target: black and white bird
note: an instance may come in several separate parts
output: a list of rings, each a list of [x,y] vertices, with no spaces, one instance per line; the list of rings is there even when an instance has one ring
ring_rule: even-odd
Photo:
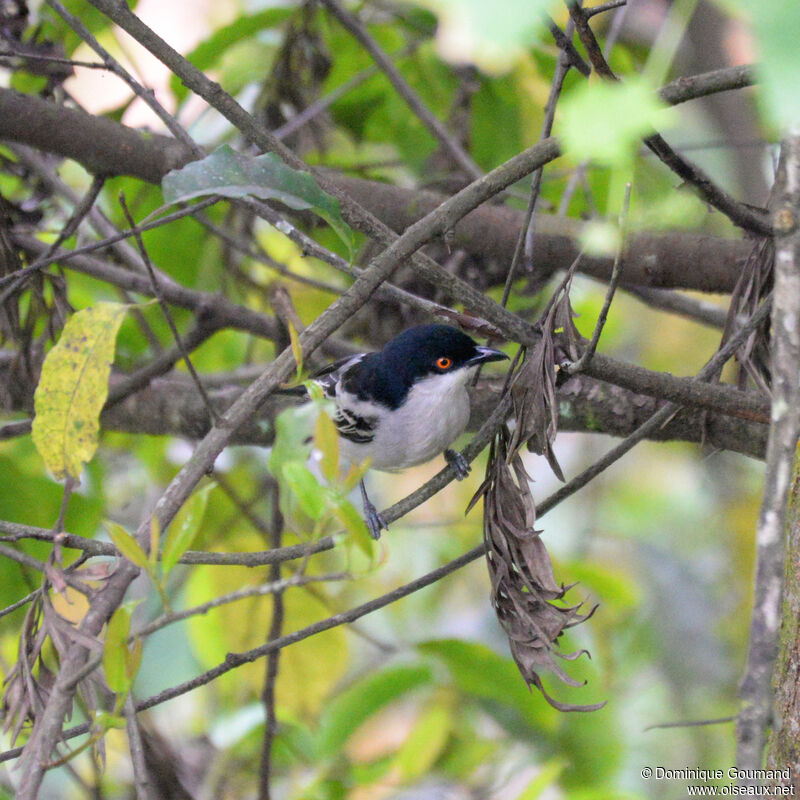
[[[339,360],[310,377],[322,388],[324,395],[335,402],[334,421],[340,436],[340,456],[343,462],[360,463],[369,457],[371,469],[396,471],[427,462],[442,452],[461,480],[469,473],[469,466],[464,457],[448,448],[466,428],[470,412],[467,383],[480,364],[509,358],[503,352],[479,345],[464,333],[448,325],[432,324],[410,328],[387,343],[381,351],[358,354]],[[388,526],[368,498],[363,479],[360,484],[366,523],[373,538],[379,538],[381,529]]]

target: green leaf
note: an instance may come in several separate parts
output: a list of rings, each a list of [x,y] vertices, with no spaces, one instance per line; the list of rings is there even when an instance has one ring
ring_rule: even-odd
[[[498,8],[484,0],[421,0],[421,4],[425,5],[438,14],[437,43],[440,54],[446,59],[458,63],[474,63],[489,75],[508,71],[535,42],[542,28],[542,14],[555,5],[554,0],[503,0],[502,13],[498,13]]]
[[[116,303],[100,302],[73,315],[66,324],[57,343],[47,355],[42,368],[41,377],[34,396],[35,416],[32,427],[32,438],[47,467],[58,480],[68,477],[78,480],[84,463],[91,460],[98,445],[99,417],[108,395],[108,382],[118,330],[128,306]]]
[[[208,71],[217,64],[224,53],[237,43],[255,36],[264,29],[272,28],[282,23],[293,13],[293,9],[287,8],[270,8],[257,13],[238,16],[233,22],[218,29],[186,56],[193,65],[202,71]],[[170,80],[170,86],[173,93],[179,100],[183,100],[190,92],[177,76],[173,75]]]
[[[411,665],[386,669],[359,682],[338,695],[331,702],[327,703],[320,720],[317,747],[320,758],[327,758],[339,753],[347,740],[363,723],[388,704],[431,682],[433,673],[427,665]]]
[[[768,112],[782,130],[800,125],[800,97],[797,90],[797,76],[800,71],[800,50],[797,45],[797,33],[800,28],[800,7],[797,3],[784,0],[763,0],[756,5],[750,0],[738,0],[737,4],[747,13],[758,40],[757,58],[759,78],[763,83],[763,90],[760,94]]]
[[[513,660],[509,658],[503,658],[483,644],[455,639],[442,639],[423,642],[416,647],[420,652],[434,656],[446,665],[456,685],[463,691],[477,698],[499,703],[520,715],[528,726],[538,732],[555,726],[557,713],[543,702],[538,702],[525,685]]]
[[[149,571],[150,565],[147,555],[136,539],[117,523],[107,521],[105,524],[107,528],[109,535],[113,543],[123,556],[138,566]]]
[[[165,204],[181,202],[198,197],[217,194],[229,197],[242,197],[253,195],[262,199],[277,200],[293,209],[313,211],[327,222],[353,254],[353,233],[342,219],[338,200],[322,190],[311,174],[287,166],[275,153],[269,153],[253,157],[237,153],[229,145],[223,145],[205,158],[168,173],[161,181]]]
[[[560,118],[557,130],[566,152],[580,160],[589,159],[620,168],[628,167],[632,162],[641,144],[642,137],[668,125],[675,114],[659,100],[654,87],[641,78],[631,78],[622,83],[598,82],[583,82],[559,104]]]
[[[359,548],[368,558],[372,558],[374,549],[374,542],[361,515],[353,505],[347,499],[343,499],[335,506],[334,511],[336,517],[348,533],[352,535],[355,542]]]
[[[92,725],[92,731],[101,731],[104,733],[111,729],[124,729],[127,724],[125,718],[116,714],[104,711],[97,711],[93,718]]]
[[[306,403],[299,406],[287,408],[278,415],[275,421],[276,434],[269,461],[269,468],[274,477],[281,478],[283,465],[292,461],[306,461],[310,454],[312,447],[311,439],[317,416],[320,412],[319,407],[312,403]]]
[[[555,783],[568,764],[564,759],[557,758],[549,761],[544,764],[536,776],[527,786],[516,800],[537,800],[549,788]]]
[[[298,461],[292,461],[283,465],[283,477],[292,492],[295,496],[303,512],[314,520],[320,520],[326,511],[326,494],[315,476],[304,464]]]
[[[322,473],[328,482],[332,485],[337,481],[339,468],[339,438],[337,430],[329,415],[321,411],[316,421],[314,439],[315,445],[320,451],[322,456],[320,466]]]
[[[104,642],[103,655],[103,666],[108,687],[117,694],[124,694],[130,689],[132,680],[128,674],[127,663],[127,641],[130,630],[131,612],[127,606],[120,606],[114,613],[108,623]]]
[[[154,514],[150,520],[150,544],[149,561],[152,566],[156,563],[158,556],[161,531],[160,521]]]
[[[296,372],[298,381],[303,371],[303,353],[298,334],[294,326],[290,321],[288,324],[288,330],[290,338],[291,349],[296,363]]]
[[[442,753],[447,742],[453,721],[451,708],[441,705],[435,705],[427,709],[418,723],[395,757],[393,766],[402,775],[405,780],[410,782],[427,774]]]
[[[215,484],[209,484],[193,494],[182,506],[169,526],[164,543],[161,561],[164,574],[168,574],[174,567],[182,556],[191,546],[200,528],[206,509],[210,491],[215,488]]]
[[[126,663],[126,674],[132,686],[135,678],[139,671],[141,665],[143,649],[141,638],[136,638],[127,652]]]

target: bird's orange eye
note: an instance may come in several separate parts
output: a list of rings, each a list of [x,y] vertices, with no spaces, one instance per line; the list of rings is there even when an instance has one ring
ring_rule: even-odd
[[[445,370],[450,368],[452,364],[452,360],[447,357],[439,357],[436,362],[436,366],[440,369]]]

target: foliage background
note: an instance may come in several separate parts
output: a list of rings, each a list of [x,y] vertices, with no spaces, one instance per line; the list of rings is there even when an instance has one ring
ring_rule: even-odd
[[[661,723],[732,716],[744,658],[762,467],[745,456],[674,442],[644,444],[540,522],[560,582],[578,582],[570,595],[601,604],[592,620],[567,636],[593,655],[570,668],[587,686],[579,690],[548,684],[554,695],[575,702],[609,701],[593,714],[560,714],[524,687],[491,608],[485,565],[480,561],[354,624],[319,634],[283,650],[274,698],[279,728],[273,747],[273,796],[299,798],[654,798],[670,796],[675,787],[641,779],[642,767],[727,769],[734,761],[732,725],[648,729]],[[137,13],[247,105],[279,112],[291,97],[277,67],[291,26],[309,36],[290,77],[305,103],[328,95],[372,63],[362,47],[320,8],[230,3],[180,12],[139,4]],[[538,139],[558,49],[541,30],[509,66],[481,60],[475,72],[449,65],[432,37],[435,15],[476,13],[443,2],[400,7],[369,4],[360,9],[380,47],[397,54],[414,41],[413,55],[396,59],[401,73],[437,116],[455,124],[454,96],[474,81],[465,133],[474,162],[487,171]],[[265,726],[263,661],[257,661],[141,716],[147,735],[196,797],[255,797]],[[286,590],[283,629],[288,632],[375,597],[456,557],[481,539],[481,512],[461,513],[482,479],[485,453],[466,482],[452,485],[390,527],[370,564],[352,546],[313,556],[310,574],[352,572],[352,578]],[[318,126],[292,144],[310,163],[414,186],[444,174],[437,144],[380,73],[336,99]],[[105,537],[102,521],[110,518],[131,530],[192,451],[183,439],[106,431],[66,510],[65,530],[88,538]],[[252,309],[271,313],[270,290],[276,280],[286,287],[302,324],[311,323],[335,296],[281,276],[251,259],[232,256],[223,243],[189,219],[144,234],[150,259],[183,286],[221,292]],[[265,640],[269,632],[273,597],[241,600],[148,636],[133,693],[149,697]],[[268,549],[274,497],[263,448],[238,446],[221,455],[196,549],[236,552]],[[719,333],[695,322],[648,308],[628,293],[615,298],[600,349],[654,370],[692,376],[717,346]],[[728,146],[724,118],[699,102],[681,106],[671,126],[672,140],[733,192],[754,203],[764,202],[774,129],[768,113],[757,119],[747,98],[737,112],[757,138],[740,151]],[[646,154],[636,158],[631,228],[692,230],[737,236],[729,221],[677,186],[677,179]],[[63,487],[48,476],[29,436],[0,443],[0,519],[51,529],[61,509]],[[690,38],[710,35],[686,2],[669,9],[656,2],[633,4],[610,63],[624,75],[634,75],[650,62],[651,40],[666,18],[685,35],[664,79],[696,70],[700,54]],[[160,74],[96,12],[81,17],[109,51],[129,61],[204,147],[233,137],[175,78]],[[132,770],[126,732],[111,730],[104,771],[86,753],[47,774],[41,797],[131,797]],[[174,610],[270,579],[269,568],[180,566],[166,586]],[[195,350],[191,359],[200,373],[230,373],[244,364],[264,364],[277,354],[275,342],[226,329]],[[79,69],[64,87],[85,106],[134,126],[157,124],[128,93],[96,91],[114,81],[105,73]],[[249,231],[266,253],[290,271],[344,288],[349,280],[301,252],[277,230],[261,222]],[[570,217],[614,217],[615,163],[590,167],[568,206]],[[123,192],[137,221],[161,205],[161,189],[130,177],[107,180],[99,203],[117,227],[127,227],[116,198]],[[554,447],[567,476],[577,474],[608,447],[607,436],[561,432]],[[438,464],[369,480],[379,508],[405,496],[439,470]],[[151,344],[131,314],[118,337],[115,368],[130,371],[152,357]],[[571,295],[581,333],[590,336],[606,287],[579,275]],[[0,560],[0,608],[9,606],[37,587],[39,577],[5,557]],[[113,287],[71,271],[65,295],[74,310],[120,297]],[[581,158],[575,153],[544,171],[541,206],[556,209]],[[62,44],[68,57],[87,60],[92,55],[49,7],[40,9],[41,35]],[[23,608],[0,618],[0,669],[7,674],[16,661]],[[383,308],[375,303],[349,324],[354,341],[379,341]],[[11,166],[19,153],[4,146],[0,193],[18,203],[31,198]],[[159,613],[160,601],[146,575],[131,587],[142,620]],[[538,499],[558,486],[541,458],[525,455]],[[86,603],[71,591],[51,594],[56,610],[69,620],[80,620]],[[136,312],[164,347],[172,337],[157,305]],[[537,309],[550,293],[532,294],[523,278],[512,293],[511,310]],[[46,78],[24,70],[8,70],[7,85],[30,94],[41,89]],[[80,194],[92,180],[75,162],[64,161],[58,175]],[[715,8],[713,13],[748,43],[754,42],[746,21]],[[18,778],[11,763],[0,766],[0,797],[11,797]],[[565,84],[563,104],[576,103],[585,81],[572,71]],[[13,547],[45,561],[51,544],[24,539]],[[314,236],[345,258],[347,250],[331,231],[317,226]],[[238,225],[227,204],[206,212],[218,225]],[[43,209],[54,230],[62,214],[52,198]],[[190,326],[190,312],[172,309],[179,329]],[[48,305],[57,297],[49,282],[41,288]],[[314,56],[331,62],[315,76]],[[67,4],[77,14],[90,9],[78,0]],[[288,529],[283,545],[305,538]],[[554,19],[565,26],[567,12],[557,8]]]

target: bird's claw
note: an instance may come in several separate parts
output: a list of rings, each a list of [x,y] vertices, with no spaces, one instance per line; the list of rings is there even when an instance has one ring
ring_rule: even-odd
[[[444,452],[444,456],[447,462],[455,471],[457,480],[464,480],[469,474],[471,470],[471,465],[461,453],[447,448]]]
[[[364,518],[370,534],[373,539],[378,540],[381,535],[381,530],[388,530],[388,525],[381,514],[377,510],[375,506],[367,500],[364,504]]]

